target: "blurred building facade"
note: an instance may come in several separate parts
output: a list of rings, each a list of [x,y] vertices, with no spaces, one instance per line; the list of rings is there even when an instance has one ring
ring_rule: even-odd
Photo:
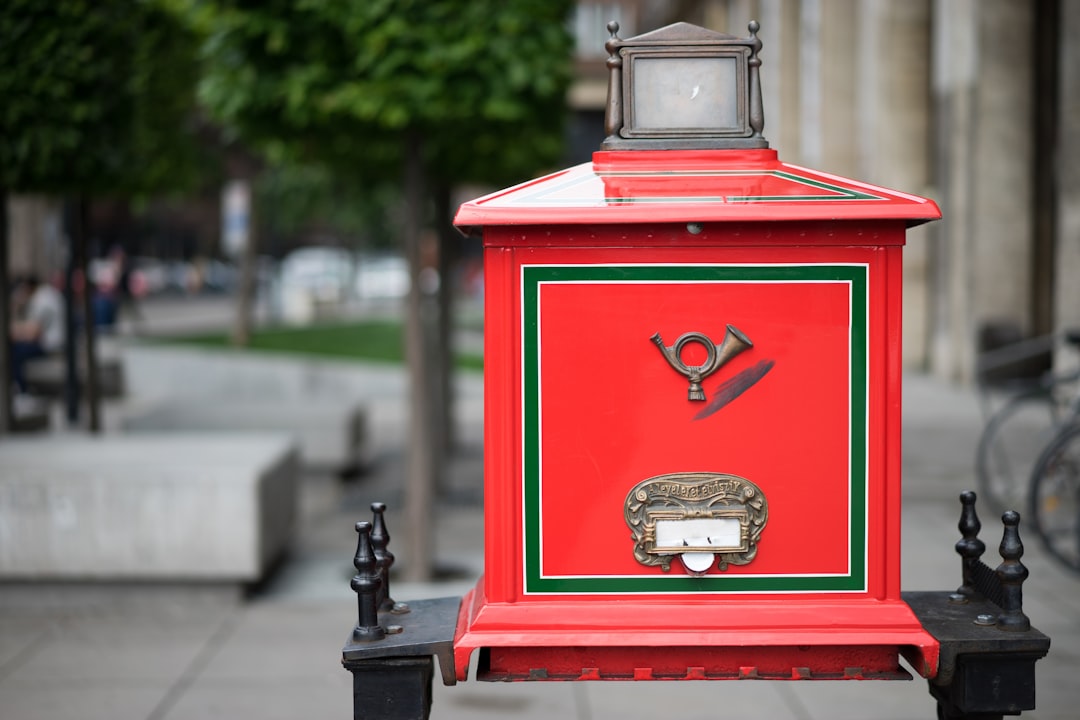
[[[934,198],[943,210],[945,220],[910,231],[905,256],[904,358],[907,366],[966,383],[973,378],[980,328],[1005,322],[1032,337],[1080,324],[1080,243],[1080,3],[1061,0],[621,0],[580,1],[573,27],[578,40],[578,80],[568,98],[575,113],[569,140],[575,162],[585,161],[602,139],[602,110],[606,89],[603,44],[608,20],[618,20],[624,39],[680,20],[741,36],[752,18],[761,22],[765,135],[784,161]]]

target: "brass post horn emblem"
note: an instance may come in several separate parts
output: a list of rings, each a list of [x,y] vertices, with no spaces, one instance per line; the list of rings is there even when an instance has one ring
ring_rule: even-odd
[[[705,334],[698,332],[688,332],[679,337],[672,346],[665,346],[658,331],[649,338],[659,349],[673,369],[689,379],[688,399],[692,401],[702,401],[706,399],[701,383],[706,377],[721,367],[741,352],[754,346],[749,338],[733,325],[727,323],[725,337],[718,348]],[[705,347],[707,354],[706,363],[696,366],[687,366],[680,357],[685,344],[695,341]]]

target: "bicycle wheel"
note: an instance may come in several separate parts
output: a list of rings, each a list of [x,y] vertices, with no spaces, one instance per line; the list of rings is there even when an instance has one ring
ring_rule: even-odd
[[[1053,437],[1057,424],[1057,409],[1050,395],[1045,390],[1016,396],[1011,399],[991,417],[979,439],[976,457],[976,477],[980,500],[985,500],[996,515],[1008,510],[1016,510],[1026,506],[1025,497],[1032,471],[1040,452]]]
[[[1045,548],[1052,556],[1075,572],[1080,572],[1080,424],[1073,424],[1056,437],[1040,456],[1032,475],[1029,510],[1036,532]]]

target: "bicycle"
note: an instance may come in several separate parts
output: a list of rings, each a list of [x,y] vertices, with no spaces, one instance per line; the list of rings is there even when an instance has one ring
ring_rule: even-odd
[[[1013,394],[988,421],[980,438],[976,461],[977,479],[984,496],[998,512],[1019,507],[1025,508],[1042,545],[1053,558],[1075,572],[1080,572],[1080,392],[1076,388],[1080,371],[1059,374],[1045,373],[1014,385]],[[1048,352],[1055,338],[1048,336],[1008,347],[993,360],[998,361],[1007,356],[1014,361],[1026,354]],[[1069,330],[1061,336],[1068,345],[1080,349],[1080,330]],[[993,367],[989,362],[979,368]]]
[[[1073,571],[1080,572],[1080,417],[1059,432],[1038,458],[1032,474],[1027,508],[1035,531],[1048,553]]]
[[[975,460],[976,477],[979,495],[995,513],[1026,507],[1028,482],[1039,455],[1067,418],[1060,401],[1068,384],[1080,378],[1080,373],[1054,374],[1049,369],[1056,336],[1042,337],[1011,343],[979,355],[977,377],[986,422],[978,442]],[[1004,392],[1005,400],[998,409],[993,410],[993,395]]]

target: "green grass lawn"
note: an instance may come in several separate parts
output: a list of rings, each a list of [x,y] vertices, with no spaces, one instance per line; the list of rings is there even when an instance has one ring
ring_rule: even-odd
[[[280,327],[255,329],[248,349],[259,351],[303,354],[342,360],[356,360],[398,363],[404,362],[403,328],[400,323],[385,321],[361,321],[298,327]],[[218,332],[169,338],[169,342],[207,347],[231,348],[229,333]],[[484,366],[480,355],[457,353],[455,364],[459,369],[478,370]]]

